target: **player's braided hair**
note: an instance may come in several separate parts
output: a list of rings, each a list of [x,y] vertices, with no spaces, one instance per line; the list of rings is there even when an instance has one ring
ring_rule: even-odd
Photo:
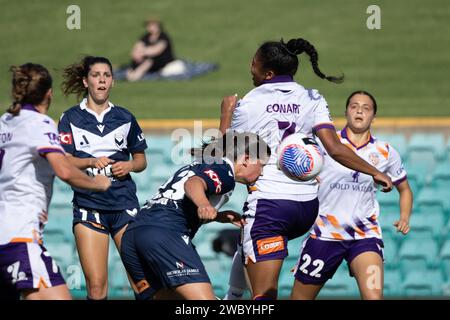
[[[90,70],[91,66],[97,63],[106,63],[110,68],[112,74],[113,70],[111,62],[107,58],[103,57],[85,56],[82,60],[76,63],[70,65],[63,69],[63,74],[62,91],[65,96],[72,94],[76,94],[78,100],[83,97],[87,96],[88,92],[88,89],[84,87],[83,78],[87,78],[88,74]]]
[[[12,88],[11,92],[13,101],[11,106],[7,110],[7,112],[15,116],[19,114],[22,106],[26,104],[37,105],[43,101],[45,95],[52,86],[52,78],[48,70],[43,65],[31,63],[27,63],[20,66],[11,66],[9,70],[12,72]]]
[[[343,75],[339,77],[325,75],[320,69],[318,65],[318,52],[310,42],[301,38],[296,39],[292,39],[285,43],[282,38],[279,42],[271,41],[263,43],[258,50],[258,55],[262,62],[264,68],[272,70],[277,75],[289,75],[294,76],[298,69],[299,61],[297,56],[305,52],[310,57],[310,61],[315,74],[319,77],[335,83],[339,83],[343,81],[344,77]]]

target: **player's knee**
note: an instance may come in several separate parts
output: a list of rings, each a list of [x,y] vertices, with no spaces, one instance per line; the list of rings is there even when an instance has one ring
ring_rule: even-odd
[[[88,286],[88,297],[93,300],[101,300],[106,299],[107,295],[107,284],[102,281],[91,281]]]

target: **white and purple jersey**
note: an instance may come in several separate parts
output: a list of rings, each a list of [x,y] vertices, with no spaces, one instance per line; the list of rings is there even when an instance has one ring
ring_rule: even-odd
[[[40,242],[43,228],[47,220],[47,212],[52,193],[52,188],[54,177],[54,172],[45,157],[46,153],[55,152],[64,153],[59,141],[55,123],[49,116],[40,113],[31,105],[23,105],[19,115],[14,116],[6,112],[0,119],[0,245],[12,242]]]
[[[376,197],[377,186],[370,175],[364,174],[345,167],[334,160],[325,152],[323,169],[319,175],[320,184],[319,189],[319,215],[311,231],[311,237],[323,240],[356,240],[368,238],[382,238],[381,231],[378,220],[380,209]],[[390,176],[395,186],[407,178],[399,153],[390,145],[371,136],[369,140],[363,145],[356,147],[348,137],[346,127],[342,131],[338,132],[341,142],[352,150],[359,156],[382,172]]]
[[[69,109],[62,115],[58,127],[61,143],[66,152],[78,158],[90,158],[107,157],[116,161],[129,161],[131,153],[142,152],[148,148],[141,129],[133,115],[126,109],[109,103],[109,107],[99,115],[87,107],[87,99],[83,99],[80,104]],[[74,203],[79,207],[103,210],[122,210],[139,207],[136,191],[136,185],[129,174],[121,180],[113,178],[111,171],[111,164],[102,170],[88,168],[85,172],[89,175],[102,174],[108,176],[112,182],[111,187],[105,192],[95,192],[74,188]]]
[[[297,182],[287,177],[276,166],[277,149],[282,139],[291,134],[301,132],[311,137],[320,128],[328,128],[335,129],[328,108],[326,100],[315,90],[309,90],[294,82],[291,76],[277,76],[255,88],[245,95],[238,103],[234,112],[232,121],[231,128],[239,132],[248,131],[260,135],[273,151],[269,163],[263,168],[263,174],[252,188],[255,197],[269,199],[281,199],[301,201],[308,201],[314,199],[317,195],[317,181]]]

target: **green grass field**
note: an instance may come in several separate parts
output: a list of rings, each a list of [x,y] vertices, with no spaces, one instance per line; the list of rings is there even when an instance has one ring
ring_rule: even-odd
[[[347,79],[343,84],[337,85],[321,80],[313,74],[306,56],[301,56],[301,64],[296,79],[305,86],[319,89],[325,96],[335,117],[342,115],[346,96],[355,89],[362,88],[374,93],[379,101],[379,116],[450,116],[450,39],[448,32],[450,17],[450,6],[447,0],[422,1],[418,0],[379,1],[365,0],[322,1],[304,0],[229,0],[225,1],[207,0],[150,0],[127,1],[47,0],[21,1],[0,0],[0,106],[3,110],[9,105],[10,75],[7,71],[9,66],[30,61],[45,64],[52,72],[55,79],[54,87],[55,95],[50,114],[57,119],[62,111],[75,104],[75,97],[64,98],[60,89],[62,67],[80,58],[84,54],[108,56],[114,64],[126,63],[133,43],[143,32],[142,21],[148,16],[157,16],[163,21],[174,42],[176,56],[190,60],[216,62],[220,64],[219,71],[191,81],[165,82],[116,83],[111,99],[116,104],[126,106],[140,119],[177,118],[218,118],[221,97],[237,92],[241,96],[252,88],[249,65],[255,50],[263,41],[304,37],[313,43],[319,51],[320,65],[324,72],[330,74],[344,73]],[[67,30],[66,25],[66,9],[72,3],[81,7],[81,30]],[[366,26],[367,8],[371,3],[381,6],[381,30],[369,30]]]

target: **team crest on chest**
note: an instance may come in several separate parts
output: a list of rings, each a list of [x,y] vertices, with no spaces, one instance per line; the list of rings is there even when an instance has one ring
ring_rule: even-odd
[[[369,159],[370,163],[374,166],[377,166],[378,165],[380,161],[379,154],[375,152],[373,152],[369,154]]]
[[[116,145],[118,148],[122,149],[124,145],[124,136],[122,132],[116,132],[114,136]]]

